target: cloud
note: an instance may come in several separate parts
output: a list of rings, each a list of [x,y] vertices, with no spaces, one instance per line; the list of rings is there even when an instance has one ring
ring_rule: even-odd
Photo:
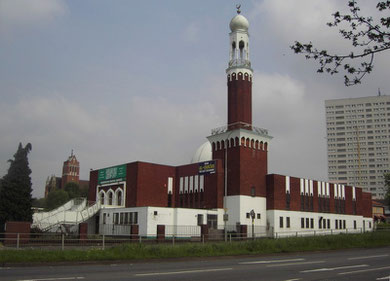
[[[198,24],[194,22],[192,22],[185,28],[184,33],[184,39],[189,42],[191,43],[195,42],[199,40],[199,36],[200,28]]]
[[[269,151],[269,169],[271,173],[275,173],[319,179],[326,179],[326,163],[325,140],[324,138],[325,132],[323,127],[324,121],[323,103],[309,99],[306,85],[301,81],[295,79],[287,75],[259,73],[254,75],[253,94],[253,117],[255,126],[266,127],[269,131],[270,135],[274,137],[271,141]]]
[[[28,26],[49,22],[54,19],[63,15],[67,12],[67,6],[63,0],[33,0],[35,1],[27,0],[0,0],[0,31],[5,31],[11,28],[18,27],[30,27]]]

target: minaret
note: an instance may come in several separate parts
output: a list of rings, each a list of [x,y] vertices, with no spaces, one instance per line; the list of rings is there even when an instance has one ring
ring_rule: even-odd
[[[213,130],[211,135],[208,139],[212,145],[212,149],[213,159],[221,159],[225,168],[225,195],[224,208],[230,204],[241,204],[240,201],[243,197],[248,198],[257,198],[262,197],[265,201],[266,193],[267,158],[268,144],[272,137],[268,135],[269,131],[252,126],[252,80],[253,74],[249,57],[249,36],[248,32],[249,26],[248,20],[240,13],[239,6],[237,6],[237,13],[230,22],[229,45],[229,57],[228,68],[226,69],[228,94],[227,92],[228,115],[227,125]],[[236,203],[230,200],[239,200]]]
[[[253,74],[249,57],[249,33],[248,35],[249,22],[241,13],[239,4],[237,7],[237,15],[231,20],[230,25],[231,33],[229,34],[230,38],[230,58],[228,66],[226,70],[227,76],[228,98],[228,118],[227,123],[229,131],[236,128],[246,128],[250,129],[252,124],[252,78]]]

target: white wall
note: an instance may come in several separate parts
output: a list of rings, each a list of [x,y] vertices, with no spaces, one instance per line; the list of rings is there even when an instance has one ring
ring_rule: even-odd
[[[253,209],[256,215],[254,222],[255,226],[266,226],[266,198],[262,197],[255,197],[239,195],[234,196],[227,196],[226,200],[227,210],[229,217],[227,224],[230,225],[235,225],[238,223],[248,225],[248,228],[252,223],[252,219],[246,217],[246,214],[251,212]],[[260,219],[258,219],[257,214],[260,214]]]
[[[269,235],[277,236],[274,234],[278,232],[278,236],[297,235],[303,235],[307,232],[307,235],[313,235],[315,230],[319,234],[322,232],[327,233],[336,232],[361,232],[363,229],[363,220],[365,223],[365,231],[372,231],[373,223],[372,219],[360,216],[326,213],[305,212],[278,210],[267,210],[267,221],[269,224],[268,231],[269,229]],[[330,219],[330,228],[319,228],[319,221],[321,216],[326,220]],[[335,224],[335,219],[340,220],[346,220],[346,229],[336,229]],[[309,218],[309,223],[311,223],[311,219],[313,219],[314,223],[313,227],[306,228],[306,218]],[[286,220],[288,216],[290,219],[290,227],[287,229]],[[301,228],[301,218],[304,218],[305,228]],[[280,227],[280,217],[283,217],[283,228]],[[356,231],[354,228],[354,221],[356,221]],[[368,227],[371,221],[371,228]]]

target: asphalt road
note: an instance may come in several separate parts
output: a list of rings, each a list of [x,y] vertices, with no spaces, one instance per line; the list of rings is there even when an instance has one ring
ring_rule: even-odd
[[[281,281],[316,280],[353,280],[358,281],[381,280],[390,281],[390,247],[371,249],[359,249],[323,252],[244,257],[231,257],[196,259],[143,262],[132,263],[75,265],[14,267],[0,267],[0,280],[37,280],[41,281],[64,280],[138,280],[142,281],[159,280],[189,280],[193,281],[200,280],[243,280],[248,281],[252,280]]]

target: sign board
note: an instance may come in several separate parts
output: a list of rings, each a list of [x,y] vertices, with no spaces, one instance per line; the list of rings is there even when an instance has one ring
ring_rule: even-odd
[[[205,175],[206,174],[212,174],[216,172],[216,162],[214,161],[205,161],[207,162],[203,162],[199,163],[199,174]]]
[[[124,164],[125,165],[120,165],[103,169],[99,170],[98,175],[98,184],[102,184],[113,183],[126,180],[126,165]]]

